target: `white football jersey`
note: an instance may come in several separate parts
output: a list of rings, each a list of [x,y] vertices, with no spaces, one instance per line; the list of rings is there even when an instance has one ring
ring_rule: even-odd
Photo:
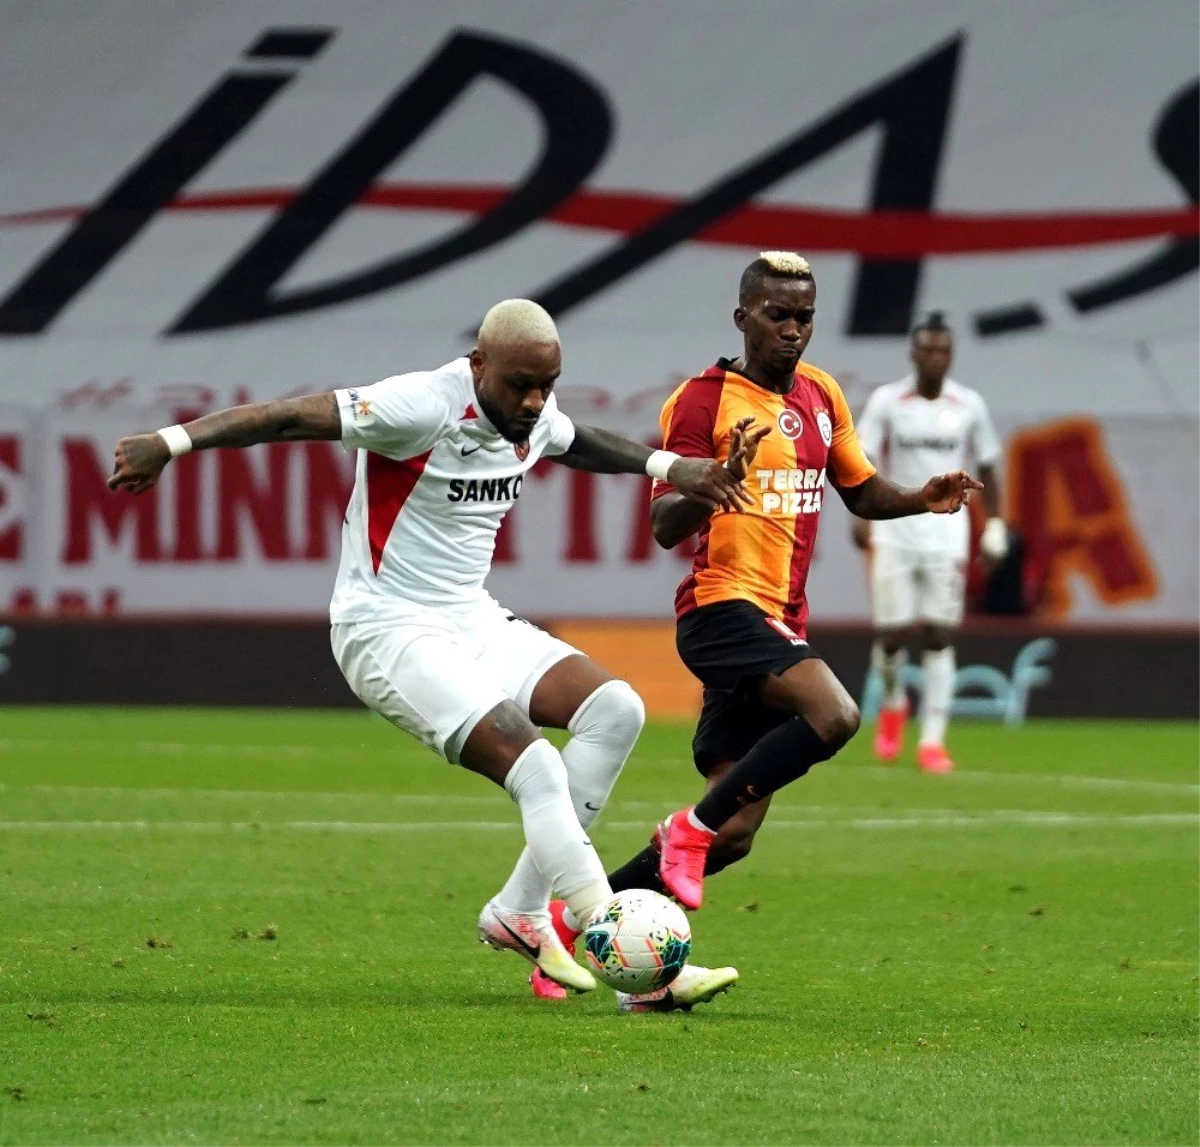
[[[922,487],[929,478],[956,469],[967,469],[970,458],[976,466],[994,464],[1001,454],[1001,443],[981,395],[947,377],[938,398],[931,400],[920,397],[913,376],[881,386],[872,392],[857,423],[858,438],[864,450],[885,477],[905,487]],[[965,559],[969,549],[969,517],[965,511],[952,515],[920,515],[871,523],[872,544],[924,551],[950,552]]]
[[[506,512],[514,505],[527,473],[543,455],[563,454],[572,444],[576,430],[550,395],[527,443],[516,445],[502,437],[477,406],[469,361],[462,357],[435,370],[394,376],[365,387],[336,390],[344,446],[358,449],[355,481],[343,527],[339,568],[330,608],[333,623],[412,614],[415,608],[462,605],[488,597],[482,585],[491,566],[496,534]]]

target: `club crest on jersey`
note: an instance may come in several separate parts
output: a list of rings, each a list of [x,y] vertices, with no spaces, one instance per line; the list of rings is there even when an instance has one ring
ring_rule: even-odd
[[[780,430],[788,439],[795,440],[801,437],[803,429],[803,423],[801,417],[796,411],[786,408],[778,414],[777,422]]]
[[[823,442],[827,447],[831,445],[832,439],[832,422],[827,412],[821,410],[816,412],[815,416],[815,420]]]
[[[523,461],[528,457],[530,450],[530,445],[528,440],[523,442],[514,444],[514,451],[518,460]]]

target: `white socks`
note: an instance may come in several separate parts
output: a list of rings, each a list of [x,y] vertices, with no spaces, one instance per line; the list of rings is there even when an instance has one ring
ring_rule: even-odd
[[[694,807],[687,810],[686,818],[690,826],[711,836],[715,837],[717,834],[717,830],[711,829],[696,817]]]
[[[531,744],[518,758],[505,779],[504,786],[520,810],[528,850],[536,867],[567,902],[578,919],[586,919],[599,904],[612,895],[606,875],[595,849],[587,838],[572,807],[565,765],[558,751],[547,740],[539,739]],[[504,907],[518,911],[529,910],[501,898]]]
[[[571,799],[576,818],[583,828],[589,828],[603,807],[644,724],[644,707],[636,692],[624,681],[610,681],[601,686],[586,699],[567,725],[573,736],[562,752]],[[555,885],[542,874],[530,849],[526,847],[508,881],[496,898],[504,907],[523,912],[544,910]]]
[[[953,696],[956,667],[955,652],[953,646],[937,651],[925,651],[922,662],[924,678],[921,709],[920,745],[943,745]]]
[[[879,672],[883,685],[884,695],[882,707],[891,710],[902,708],[907,704],[907,696],[903,681],[903,671],[908,661],[908,651],[903,646],[894,653],[889,655],[885,651],[881,642],[877,641],[872,645],[871,656],[872,667]]]
[[[603,808],[644,724],[644,707],[636,692],[625,681],[610,681],[602,685],[585,700],[567,726],[573,736],[561,753],[575,819],[585,830],[591,826]],[[519,912],[545,911],[552,891],[556,890],[567,899],[564,887],[548,874],[537,858],[531,842],[522,853],[512,874],[496,899],[505,908]],[[586,919],[572,908],[570,913],[577,919]]]

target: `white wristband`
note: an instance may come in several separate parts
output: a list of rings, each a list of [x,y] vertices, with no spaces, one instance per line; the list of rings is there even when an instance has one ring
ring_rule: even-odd
[[[651,477],[666,482],[669,470],[675,461],[679,460],[681,456],[676,453],[664,450],[655,450],[649,456],[645,465],[645,473]]]
[[[172,459],[176,458],[191,451],[193,447],[192,441],[182,425],[177,424],[157,430],[157,432],[167,445]]]

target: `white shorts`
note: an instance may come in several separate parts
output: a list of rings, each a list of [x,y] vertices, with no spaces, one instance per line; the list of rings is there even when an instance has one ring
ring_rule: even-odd
[[[871,554],[870,581],[873,621],[877,628],[902,628],[921,622],[952,628],[958,627],[963,620],[966,584],[966,563],[952,552],[927,552],[876,545]]]
[[[455,764],[466,737],[482,717],[507,699],[516,703],[526,715],[536,683],[554,664],[579,652],[573,647],[514,615],[489,598],[465,608],[429,610],[399,620],[342,622],[331,625],[331,642],[335,658],[352,691],[369,707]]]

